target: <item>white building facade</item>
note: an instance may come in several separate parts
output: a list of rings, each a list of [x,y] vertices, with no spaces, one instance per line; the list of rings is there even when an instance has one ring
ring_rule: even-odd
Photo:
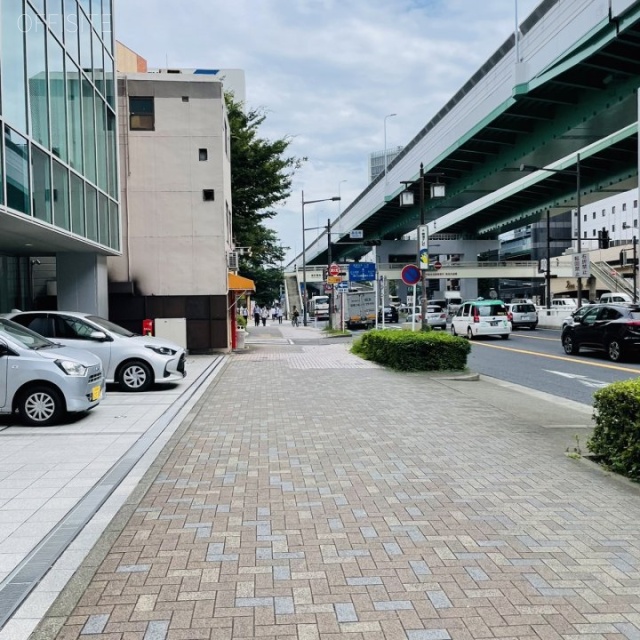
[[[172,74],[121,74],[118,79],[118,104],[122,116],[119,132],[121,164],[123,244],[121,257],[108,259],[112,318],[138,332],[143,319],[186,318],[188,348],[193,351],[231,348],[231,331],[228,298],[228,256],[233,251],[230,158],[230,135],[222,83],[212,76]]]

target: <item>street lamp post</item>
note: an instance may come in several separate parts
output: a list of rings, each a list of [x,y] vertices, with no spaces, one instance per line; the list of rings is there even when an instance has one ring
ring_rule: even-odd
[[[580,154],[576,153],[576,170],[566,169],[558,169],[528,165],[524,164],[520,165],[520,171],[546,171],[554,173],[559,173],[567,175],[574,175],[576,178],[576,203],[577,223],[576,227],[577,243],[577,251],[580,256],[582,252],[581,212],[581,171]],[[577,306],[579,309],[582,305],[582,277],[577,277]]]
[[[303,315],[303,325],[308,326],[307,313],[307,292],[306,269],[306,248],[305,231],[307,230],[305,227],[305,205],[328,201],[341,201],[339,196],[314,200],[305,201],[304,196],[304,191],[302,191],[301,201],[302,209],[302,242],[303,248],[302,252],[303,266],[303,291],[302,295]],[[329,236],[329,242],[330,240],[330,234]]]
[[[394,117],[398,114],[393,113],[385,115],[384,120],[384,169],[383,169],[385,177],[385,185],[387,182],[387,137],[386,122],[389,117]]]

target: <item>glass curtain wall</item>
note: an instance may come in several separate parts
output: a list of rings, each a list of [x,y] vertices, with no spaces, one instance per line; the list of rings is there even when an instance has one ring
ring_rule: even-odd
[[[114,88],[115,69],[112,29],[112,0],[0,0],[0,76],[2,80],[2,94],[0,98],[0,123],[2,127],[0,150],[0,172],[5,188],[0,190],[0,205],[106,247],[119,249],[120,231],[117,162],[117,135]]]

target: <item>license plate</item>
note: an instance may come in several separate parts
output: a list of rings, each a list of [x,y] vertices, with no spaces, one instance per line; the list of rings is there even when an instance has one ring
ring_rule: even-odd
[[[102,392],[101,386],[96,386],[91,389],[91,400],[94,401],[98,400],[101,398]]]
[[[489,323],[491,324],[489,325],[493,326],[497,326],[499,325],[499,321],[493,321]]]

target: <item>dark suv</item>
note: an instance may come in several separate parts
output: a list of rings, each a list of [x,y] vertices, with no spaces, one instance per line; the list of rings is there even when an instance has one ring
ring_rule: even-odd
[[[573,325],[565,326],[562,332],[561,339],[564,350],[567,354],[577,354],[582,347],[606,352],[610,360],[617,362],[638,354],[640,350],[640,306],[632,304],[604,304],[590,309],[581,316],[575,315]]]
[[[399,323],[399,316],[398,309],[394,306],[385,306],[384,309],[384,319],[385,323]],[[381,322],[382,318],[381,312],[379,309],[378,314],[378,321]]]

